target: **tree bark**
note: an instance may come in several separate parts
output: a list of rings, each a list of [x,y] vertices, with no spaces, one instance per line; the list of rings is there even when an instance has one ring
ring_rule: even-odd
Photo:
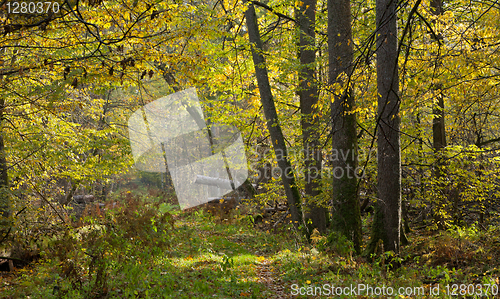
[[[319,140],[319,134],[318,130],[319,124],[318,109],[313,107],[318,103],[318,89],[316,79],[315,21],[316,15],[316,0],[304,0],[296,12],[299,31],[299,57],[300,61],[299,80],[299,92],[300,104],[302,115],[301,121],[303,145],[304,151],[306,208],[304,212],[304,220],[308,226],[308,230],[311,231],[315,228],[322,233],[326,232],[327,214],[327,209],[317,202],[317,196],[321,194],[321,181],[322,155]]]
[[[432,106],[433,116],[433,123],[432,127],[433,135],[433,147],[435,158],[435,163],[432,174],[434,180],[439,181],[441,177],[445,176],[444,170],[445,166],[445,162],[443,158],[443,150],[446,146],[445,122],[444,115],[445,108],[444,104],[444,100],[442,92],[442,84],[436,84],[431,87],[437,94]],[[442,215],[439,210],[439,203],[437,207],[433,207],[433,214],[434,220],[440,229],[445,229],[444,222]],[[441,0],[431,0],[430,4],[431,8],[431,13],[436,16],[440,16],[443,12]],[[441,67],[440,57],[436,56],[436,68]],[[443,183],[439,183],[438,188],[440,191],[444,191],[446,187]],[[439,32],[436,32],[437,38],[441,36]],[[439,42],[438,40],[434,40],[431,42]],[[437,54],[439,56],[439,49]]]
[[[440,93],[437,96],[436,103],[433,104],[433,147],[436,152],[446,147],[446,136],[445,132],[444,111],[445,107],[444,106],[444,101],[443,97],[441,93],[441,88],[438,86],[434,88]]]
[[[355,100],[350,82],[350,77],[352,73],[353,53],[353,46],[351,22],[351,9],[349,0],[328,0],[328,33],[329,55],[329,81],[330,85],[338,84],[346,87],[339,90],[332,90],[334,98],[331,108],[332,112],[332,150],[333,184],[333,214],[332,221],[333,229],[342,233],[354,243],[355,249],[359,254],[362,240],[361,222],[358,185],[358,175],[357,171],[358,163],[356,124],[356,114],[352,112],[355,105]]]
[[[442,93],[442,84],[437,84],[431,87],[438,92],[436,100],[433,104],[433,149],[437,152],[444,148],[446,145],[445,122],[444,121],[444,101]],[[438,16],[443,13],[442,4],[442,0],[431,0],[430,4],[431,6],[431,11],[433,15]],[[439,67],[441,63],[439,61],[439,57],[437,57],[436,66]],[[439,32],[436,32],[437,36],[441,36]]]
[[[4,144],[2,122],[3,122],[5,103],[3,97],[0,101],[0,239],[2,239],[8,230],[8,226],[10,225],[9,216],[10,218],[10,198],[9,194],[10,192],[9,188],[8,171],[5,148]]]
[[[262,42],[258,28],[256,13],[253,4],[248,3],[248,8],[245,13],[246,20],[253,61],[261,99],[265,116],[267,120],[267,127],[270,133],[271,139],[278,163],[282,173],[281,177],[286,194],[292,220],[296,228],[302,223],[301,201],[299,192],[295,182],[295,175],[287,155],[287,149],[284,138],[278,118],[269,81],[266,63],[263,54]]]
[[[378,151],[378,196],[376,218],[371,242],[376,242],[381,239],[384,245],[384,250],[399,253],[400,248],[401,208],[401,165],[400,134],[399,130],[400,124],[399,110],[400,106],[398,71],[397,59],[398,55],[397,26],[397,2],[393,0],[376,0],[376,19],[377,73],[378,107],[377,139]]]

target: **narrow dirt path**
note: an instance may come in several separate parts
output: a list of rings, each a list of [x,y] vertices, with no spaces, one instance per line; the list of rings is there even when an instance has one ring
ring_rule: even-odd
[[[289,293],[287,294],[282,282],[277,276],[272,262],[267,259],[263,260],[263,261],[256,265],[257,274],[259,281],[267,286],[272,295],[268,298],[276,299],[291,298]]]

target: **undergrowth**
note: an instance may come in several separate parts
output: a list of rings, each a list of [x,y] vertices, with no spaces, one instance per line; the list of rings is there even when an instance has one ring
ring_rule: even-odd
[[[236,216],[236,220],[231,224],[220,223],[202,209],[189,214],[178,211],[168,204],[127,193],[101,207],[89,207],[79,222],[52,231],[37,241],[40,259],[12,273],[3,272],[1,276],[0,298],[319,298],[392,297],[362,292],[360,288],[390,288],[414,292],[408,298],[450,298],[444,292],[456,285],[459,293],[462,285],[473,286],[474,294],[468,293],[468,298],[479,298],[477,286],[495,285],[499,284],[500,229],[479,230],[475,225],[467,228],[456,227],[438,234],[422,230],[409,234],[411,245],[403,248],[398,258],[401,267],[395,269],[387,265],[392,253],[385,253],[376,257],[370,262],[354,254],[350,243],[337,234],[331,233],[324,236],[313,234],[311,244],[299,238],[286,227],[275,232],[257,228],[247,215]],[[481,298],[493,298],[495,289],[490,287],[489,295]],[[438,287],[441,292],[437,295],[430,292]],[[347,294],[355,286],[356,294]]]

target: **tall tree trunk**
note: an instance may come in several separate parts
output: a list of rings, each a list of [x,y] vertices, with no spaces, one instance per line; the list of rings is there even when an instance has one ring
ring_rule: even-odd
[[[444,148],[446,145],[445,125],[444,120],[444,100],[441,91],[441,86],[435,86],[435,89],[439,92],[437,96],[436,103],[433,103],[433,147],[436,152]]]
[[[439,84],[432,87],[437,91],[437,96],[436,100],[433,104],[433,146],[434,150],[438,151],[445,147],[446,145],[445,125],[444,120],[444,101],[442,93],[442,86],[443,85]],[[442,15],[443,11],[442,4],[442,0],[431,0],[430,5],[432,14],[436,16]],[[440,65],[439,57],[437,57],[436,66],[437,67],[441,66]],[[437,35],[436,38],[440,38],[440,33],[436,32]]]
[[[299,72],[299,92],[300,104],[302,115],[301,121],[304,152],[306,208],[304,212],[304,220],[308,226],[311,232],[316,227],[322,234],[326,229],[327,211],[326,207],[322,207],[314,198],[320,194],[322,159],[318,130],[319,120],[317,116],[318,110],[314,106],[318,101],[318,89],[316,79],[315,21],[316,13],[316,0],[304,0],[297,10],[296,13],[299,29],[299,56],[301,66]]]
[[[442,92],[442,84],[437,84],[432,86],[432,88],[436,93],[436,98],[432,104],[433,118],[433,124],[432,128],[433,134],[433,149],[436,160],[433,171],[433,178],[437,181],[446,174],[443,172],[445,165],[443,157],[443,150],[446,146],[445,122],[444,115],[444,100]],[[442,0],[431,0],[430,4],[431,8],[431,13],[436,16],[443,15]],[[434,220],[440,229],[445,229],[444,220],[442,217],[442,213],[439,211],[441,204],[438,204],[438,207],[435,207],[433,213]],[[440,68],[441,64],[438,50],[436,58],[436,68]],[[438,184],[438,190],[444,192],[445,188],[444,184]],[[436,32],[436,39],[440,38],[440,33]],[[439,40],[434,40],[431,42],[439,43]]]
[[[398,71],[397,59],[398,55],[397,26],[397,1],[391,0],[376,0],[376,21],[377,73],[378,107],[377,139],[378,149],[378,196],[376,217],[373,229],[372,243],[376,243],[380,238],[383,242],[384,250],[398,253],[400,249],[401,207],[401,164],[400,135],[399,131],[400,123],[399,109],[400,105]]]
[[[341,232],[349,239],[353,241],[357,252],[359,253],[362,241],[360,207],[358,189],[358,177],[357,170],[358,162],[356,123],[356,115],[352,111],[355,105],[355,100],[350,82],[350,77],[352,73],[353,53],[353,45],[351,23],[351,9],[349,0],[328,0],[328,33],[329,55],[329,81],[330,85],[338,83],[342,86],[347,85],[341,90],[333,90],[334,96],[332,107],[332,117],[333,121],[332,136],[333,188],[333,214],[332,221],[333,229]]]
[[[10,213],[10,203],[8,175],[7,171],[8,171],[6,159],[6,155],[3,136],[3,119],[5,103],[4,99],[0,99],[0,240],[4,239],[6,231],[8,230]]]
[[[262,104],[265,116],[267,120],[267,127],[269,131],[276,156],[282,174],[281,176],[293,222],[296,227],[302,223],[301,199],[295,180],[295,175],[288,159],[287,148],[278,118],[269,81],[267,69],[264,57],[262,53],[263,51],[262,43],[258,27],[254,5],[249,3],[245,14],[254,65]]]

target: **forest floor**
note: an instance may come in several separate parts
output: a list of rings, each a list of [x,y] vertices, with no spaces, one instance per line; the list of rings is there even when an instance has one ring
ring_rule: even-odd
[[[366,258],[354,256],[325,237],[316,237],[311,244],[299,237],[286,225],[276,232],[268,229],[271,222],[255,225],[247,215],[235,216],[231,224],[217,219],[202,209],[189,213],[174,211],[167,205],[146,205],[142,207],[132,205],[116,213],[89,216],[77,227],[66,228],[65,232],[45,237],[39,245],[40,257],[33,262],[12,272],[0,272],[0,298],[309,298],[500,298],[498,286],[500,273],[500,229],[479,230],[474,228],[449,230],[444,232],[414,231],[408,235],[411,244],[403,248],[399,260],[401,267],[392,270],[386,261],[390,259],[390,253],[386,253],[369,262]],[[370,216],[366,216],[363,220],[365,232],[370,226]]]

